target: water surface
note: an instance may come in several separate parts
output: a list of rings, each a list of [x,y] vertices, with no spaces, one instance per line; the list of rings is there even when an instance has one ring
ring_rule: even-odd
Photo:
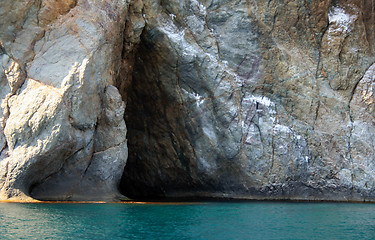
[[[375,239],[375,204],[321,203],[258,202],[235,203],[221,202],[202,202],[204,203],[170,204],[42,204],[0,203],[0,239],[164,239],[296,239]]]

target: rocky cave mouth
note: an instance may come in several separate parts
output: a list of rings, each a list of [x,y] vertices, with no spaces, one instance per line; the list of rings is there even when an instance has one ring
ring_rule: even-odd
[[[142,167],[142,159],[138,158],[137,147],[138,135],[145,136],[147,129],[147,127],[141,119],[151,114],[152,110],[148,108],[152,102],[156,100],[153,96],[152,90],[148,85],[144,86],[147,93],[143,93],[138,90],[145,84],[141,75],[144,70],[143,65],[144,58],[147,53],[147,47],[144,42],[142,34],[140,42],[133,51],[131,58],[127,57],[128,65],[130,62],[132,71],[130,75],[126,74],[126,79],[120,79],[118,88],[122,90],[123,99],[126,103],[125,113],[124,117],[127,128],[127,135],[128,157],[119,186],[120,193],[127,197],[136,199],[142,197],[152,198],[160,195],[157,191],[149,187],[148,188],[145,183],[136,182],[133,180],[138,178],[137,176],[145,170]],[[123,49],[122,58],[130,53],[125,53],[126,49]],[[129,84],[123,84],[128,80]],[[127,44],[125,40],[123,44]]]
[[[154,45],[164,37],[162,32],[156,31],[143,31],[134,55],[131,80],[128,90],[122,95],[126,97],[125,121],[127,128],[128,157],[119,187],[120,193],[130,198],[139,199],[169,199],[168,192],[184,192],[190,200],[199,185],[194,178],[193,168],[195,163],[194,157],[191,153],[190,139],[189,139],[184,121],[183,103],[168,91],[177,91],[178,84],[171,90],[170,85],[163,83],[169,76],[164,72],[172,72],[178,76],[178,66],[162,66],[165,55],[175,54],[167,51],[161,54],[159,49]],[[176,79],[168,79],[168,81],[179,81]]]
[[[57,7],[49,1],[32,1],[24,7],[23,1],[4,2],[11,10],[0,14],[5,21],[0,30],[0,87],[0,199],[81,200],[118,200],[123,195],[136,199],[185,198],[200,197],[269,199],[370,200],[375,199],[374,161],[375,111],[374,89],[375,63],[375,1],[286,1],[292,4],[280,4],[276,1],[239,2],[190,0],[186,2],[137,0],[127,1],[66,1]]]
[[[134,55],[131,78],[131,83],[125,93],[126,97],[125,122],[127,126],[127,135],[128,157],[119,187],[120,193],[127,197],[137,199],[158,199],[165,198],[163,190],[158,186],[162,181],[162,179],[155,179],[151,172],[148,174],[150,167],[146,161],[142,161],[145,155],[152,159],[152,154],[159,154],[156,152],[150,152],[149,150],[142,147],[147,144],[154,146],[158,144],[150,141],[150,137],[153,127],[163,125],[162,121],[163,117],[163,105],[174,104],[167,100],[161,83],[154,82],[154,75],[157,69],[157,53],[153,49],[152,44],[148,44],[146,40],[147,36],[143,33],[141,36],[141,40],[135,51]],[[140,154],[141,150],[143,154]]]
[[[171,196],[178,196],[182,192],[188,197],[201,196],[213,189],[219,192],[230,192],[237,191],[241,193],[245,187],[240,185],[250,185],[254,183],[236,177],[235,169],[239,167],[235,163],[227,169],[220,169],[222,176],[216,175],[216,179],[210,178],[213,176],[198,176],[196,171],[198,163],[192,144],[197,125],[187,123],[184,118],[190,110],[186,108],[182,99],[175,98],[177,94],[170,94],[182,90],[171,87],[170,82],[175,82],[176,86],[180,85],[181,69],[186,64],[177,51],[173,52],[162,39],[167,37],[156,28],[146,30],[147,26],[145,26],[135,50],[127,60],[132,69],[131,80],[124,89],[123,83],[118,86],[126,102],[125,121],[127,126],[128,152],[128,158],[119,187],[121,193],[127,197],[139,199],[154,199],[167,198]],[[278,88],[270,89],[271,94],[280,95],[281,101],[284,105],[282,88],[288,88],[281,84]],[[365,27],[370,24],[370,13],[365,11]],[[278,61],[274,67],[278,67],[279,62],[286,63],[285,59],[274,59],[270,58],[269,62]],[[264,111],[264,105],[258,109],[258,102],[256,106],[258,112]],[[267,43],[270,50],[276,51],[271,43]],[[328,27],[330,23],[322,24],[322,30]],[[372,40],[373,36],[366,31],[367,38]],[[227,188],[220,189],[223,183],[227,184]],[[173,59],[178,63],[172,66],[167,64],[173,63]],[[218,155],[218,158],[227,159],[226,156]],[[172,79],[170,72],[176,73]],[[258,190],[255,194],[263,195]],[[130,76],[126,76],[126,80],[121,82],[126,82]],[[268,53],[262,53],[269,58]],[[289,103],[284,103],[287,109]],[[317,115],[319,110],[319,105],[317,105]],[[302,178],[298,181],[308,181]],[[274,71],[283,71],[278,68]],[[315,190],[307,189],[313,193]],[[261,91],[266,91],[260,86]],[[202,66],[194,66],[198,69]],[[194,88],[193,94],[197,93]],[[297,187],[302,189],[306,186]],[[231,94],[228,99],[233,98]],[[324,31],[321,36],[323,39]],[[317,75],[321,74],[317,71]],[[297,100],[298,96],[294,96]]]

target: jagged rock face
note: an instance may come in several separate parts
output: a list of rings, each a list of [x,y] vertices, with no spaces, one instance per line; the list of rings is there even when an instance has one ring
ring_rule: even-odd
[[[112,200],[121,196],[118,187],[127,158],[126,128],[123,116],[125,107],[120,94],[115,85],[121,59],[121,55],[117,54],[123,43],[122,34],[129,5],[126,1],[72,0],[66,1],[36,0],[28,1],[19,0],[15,1],[0,1],[0,97],[1,101],[0,116],[0,199],[26,199],[33,198],[45,200]]]
[[[236,1],[216,0],[156,1],[144,0],[143,14],[146,20],[134,65],[133,80],[129,90],[126,117],[128,136],[129,157],[122,182],[123,192],[129,196],[138,197],[189,197],[193,196],[274,199],[375,200],[374,149],[373,91],[375,51],[375,1],[301,1],[297,0],[277,1]]]
[[[228,0],[114,0],[70,0],[66,1],[40,0],[0,1],[0,178],[0,199],[85,200],[114,200],[120,197],[118,190],[122,173],[121,191],[130,197],[219,197],[264,199],[375,200],[374,157],[374,100],[372,87],[375,73],[375,1],[335,0],[310,1]]]

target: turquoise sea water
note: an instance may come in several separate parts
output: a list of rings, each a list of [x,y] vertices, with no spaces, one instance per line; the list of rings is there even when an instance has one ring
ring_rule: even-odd
[[[375,204],[314,203],[260,202],[230,203],[226,202],[201,202],[203,203],[172,204],[36,204],[0,203],[0,239],[164,239],[271,239],[375,239]]]

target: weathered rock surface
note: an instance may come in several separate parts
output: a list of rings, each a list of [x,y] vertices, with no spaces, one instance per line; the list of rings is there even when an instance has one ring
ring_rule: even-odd
[[[126,112],[128,136],[129,157],[122,183],[124,194],[137,197],[191,197],[196,196],[271,199],[375,200],[374,157],[375,150],[373,143],[374,129],[372,83],[374,79],[375,44],[374,35],[375,26],[374,1],[302,1],[298,0],[276,1],[199,1],[195,0],[177,1],[143,1],[146,21],[136,59]]]
[[[281,1],[255,0],[168,0],[75,0],[63,1],[41,0],[7,0],[0,3],[0,199],[97,200],[111,200],[120,198],[119,185],[123,194],[132,197],[216,197],[270,199],[346,200],[375,201],[375,186],[374,105],[373,86],[375,71],[375,2],[371,0],[329,0],[315,1],[287,0]]]
[[[126,128],[123,116],[125,107],[118,90],[114,86],[116,79],[117,63],[122,57],[114,53],[122,49],[122,36],[129,4],[125,1],[78,1],[74,0],[64,1],[39,0],[27,1],[17,1],[1,1],[0,6],[0,33],[1,53],[0,94],[1,102],[0,117],[1,123],[0,154],[0,199],[24,199],[33,198],[45,200],[112,200],[121,197],[118,187],[127,158]]]

